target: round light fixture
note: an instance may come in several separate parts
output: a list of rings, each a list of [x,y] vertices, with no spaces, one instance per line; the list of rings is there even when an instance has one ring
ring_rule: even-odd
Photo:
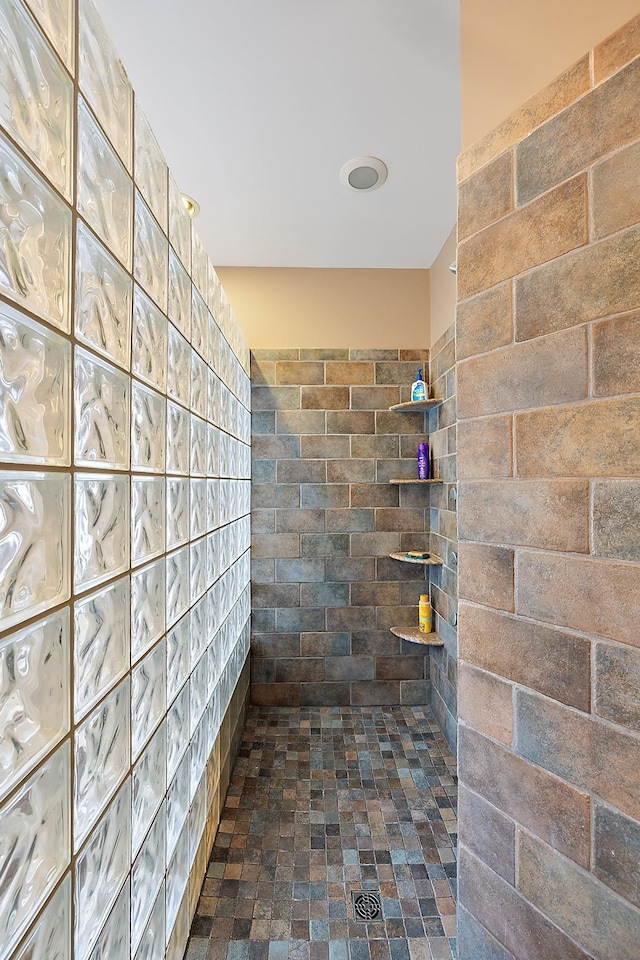
[[[200,209],[199,204],[191,197],[183,193],[181,196],[181,200],[187,213],[192,219],[199,215]]]
[[[386,181],[388,173],[387,167],[382,160],[369,156],[358,156],[344,164],[340,171],[339,177],[342,184],[359,192],[369,191],[380,187]]]

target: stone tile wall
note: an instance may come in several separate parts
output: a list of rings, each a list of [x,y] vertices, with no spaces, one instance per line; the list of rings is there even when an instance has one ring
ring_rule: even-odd
[[[429,702],[429,658],[423,649],[392,636],[389,626],[416,626],[419,594],[425,591],[425,569],[390,559],[391,551],[429,548],[429,494],[424,487],[401,487],[388,483],[393,476],[415,477],[417,445],[425,437],[425,414],[388,412],[391,405],[408,399],[417,368],[428,364],[427,350],[257,350],[252,359],[253,453],[252,577],[253,581],[252,699],[255,704],[306,705],[344,705],[425,704]]]
[[[460,904],[458,929],[460,959],[583,960],[588,957],[635,960],[640,942],[640,707],[640,533],[640,163],[640,17],[569,70],[571,87],[555,85],[463,157],[460,162],[457,342],[460,612],[459,639]]]

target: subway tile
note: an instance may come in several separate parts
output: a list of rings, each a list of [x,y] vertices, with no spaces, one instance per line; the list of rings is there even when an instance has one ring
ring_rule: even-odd
[[[327,362],[326,367],[326,384],[331,385],[374,384],[374,366],[373,362],[358,361],[343,361],[341,362]]]
[[[281,658],[276,661],[276,682],[284,682],[321,681],[324,679],[324,658],[312,657],[310,658],[299,658],[291,659]]]
[[[312,361],[319,360],[323,361],[340,360],[345,360],[349,359],[349,350],[346,348],[300,348],[300,360],[305,360]]]
[[[469,956],[475,956],[477,960],[513,960],[513,955],[502,946],[485,928],[481,923],[460,904],[458,904],[457,913],[457,945],[458,955],[462,957]]]
[[[301,644],[300,633],[280,634],[253,634],[251,640],[251,658],[258,658],[297,657],[301,655]]]
[[[356,582],[360,581],[365,582],[372,580],[375,575],[375,561],[373,557],[364,558],[347,556],[335,558],[333,557],[328,558],[326,562],[326,576],[328,580],[338,582],[343,581]]]
[[[275,581],[275,561],[272,559],[258,559],[252,558],[251,565],[251,581],[257,583],[271,583]]]
[[[392,507],[398,507],[398,490],[397,486],[389,485],[384,483],[364,484],[355,483],[350,485],[350,507],[382,507],[387,506]]]
[[[492,870],[508,883],[515,887],[515,851],[516,844],[515,823],[476,793],[461,785],[459,793],[458,817],[460,824],[460,841]]]
[[[509,150],[491,162],[474,176],[460,184],[458,192],[458,206],[457,237],[459,242],[471,234],[486,227],[512,210],[514,205],[513,188],[513,153]]]
[[[251,477],[253,484],[275,484],[276,480],[276,461],[272,460],[259,460],[253,459],[251,466]]]
[[[300,653],[303,657],[310,656],[321,656],[327,658],[348,657],[350,653],[350,634],[346,632],[335,633],[323,632],[321,633],[301,633],[300,638]]]
[[[311,533],[324,532],[325,526],[325,511],[321,509],[279,508],[275,514],[275,527],[277,533]]]
[[[461,421],[458,425],[459,446],[457,470],[459,479],[464,480],[494,477],[510,477],[512,472],[512,417],[505,415]]]
[[[381,554],[397,552],[400,546],[400,537],[399,533],[390,532],[386,533],[355,533],[351,535],[351,553],[352,557],[369,556],[373,557]]]
[[[640,699],[637,694],[640,689],[640,649],[599,642],[595,648],[595,696],[594,713],[615,723],[640,732]]]
[[[324,629],[325,625],[325,612],[324,608],[283,608],[276,610],[276,632],[283,632],[283,633],[316,631]]]
[[[348,459],[330,459],[326,461],[327,477],[327,482],[332,483],[338,483],[373,482],[375,479],[375,459]]]
[[[374,661],[372,657],[362,656],[340,656],[336,657],[326,657],[325,662],[325,676],[327,681],[364,681],[374,679]]]
[[[418,655],[405,655],[403,656],[379,656],[375,658],[375,676],[377,680],[424,680],[425,657]]]
[[[416,380],[416,372],[421,363],[414,361],[386,361],[382,360],[375,363],[375,385],[391,385],[406,384],[409,386]]]
[[[257,483],[252,484],[252,508],[291,508],[298,507],[300,503],[300,484]]]
[[[601,157],[640,137],[640,121],[636,115],[629,112],[628,105],[636,95],[640,79],[640,60],[636,60],[535,131],[516,147],[516,186],[518,203],[526,202],[589,166]],[[598,136],[593,136],[593,130],[598,130]]]
[[[251,685],[251,703],[258,706],[266,705],[273,706],[285,706],[289,707],[299,705],[300,701],[300,688],[298,683],[258,683]]]
[[[393,606],[378,606],[376,609],[376,627],[378,630],[391,629],[391,627],[414,627],[418,626],[418,608],[414,605],[402,605],[398,604]]]
[[[267,658],[251,658],[250,663],[250,671],[251,683],[273,683],[275,680],[275,660]]]
[[[316,362],[277,361],[275,364],[275,382],[280,385],[315,385],[324,383],[324,363]]]
[[[589,490],[587,481],[573,480],[499,480],[461,481],[459,485],[458,516],[459,535],[461,539],[533,546],[562,551],[587,552],[589,548]]]
[[[292,361],[299,359],[300,354],[298,348],[279,348],[271,349],[262,348],[251,350],[251,357],[252,361],[268,361],[272,362],[286,360]]]
[[[542,770],[466,726],[461,724],[459,732],[459,768],[465,772],[464,783],[509,817],[543,839],[553,843],[559,851],[571,857],[577,862],[588,866],[590,857],[590,803],[588,795],[550,776]]]
[[[252,533],[262,534],[275,533],[275,511],[270,509],[256,509],[251,512],[251,527]]]
[[[605,159],[593,168],[592,183],[593,237],[599,239],[640,221],[640,143],[636,143]]]
[[[275,560],[275,575],[277,580],[281,582],[295,582],[301,584],[307,582],[323,582],[325,578],[325,563],[323,559],[308,559],[298,558],[292,559],[284,558]]]
[[[276,474],[278,483],[326,483],[326,465],[325,461],[319,460],[318,461],[297,459],[291,460],[283,459],[277,461]]]
[[[583,870],[536,838],[520,833],[518,848],[518,886],[523,895],[578,943],[588,945],[589,951],[605,960],[633,960],[637,957],[638,937],[640,930],[640,911],[613,894],[591,874]]]
[[[425,579],[425,567],[417,564],[407,564],[387,556],[379,556],[376,561],[376,572],[375,579],[382,581],[396,580],[404,582],[408,580],[413,582],[424,583]]]
[[[300,488],[300,506],[307,508],[334,508],[345,507],[349,505],[349,484],[335,484],[303,483]]]
[[[349,534],[302,534],[300,538],[300,544],[301,556],[308,557],[332,557],[349,556]]]
[[[474,727],[479,732],[509,745],[512,741],[513,715],[513,686],[500,678],[461,661],[459,665],[458,684],[458,697],[459,719]]]
[[[326,526],[327,532],[341,532],[345,533],[358,532],[370,532],[374,530],[374,509],[361,509],[350,507],[350,508],[332,509],[326,510]]]
[[[362,706],[376,704],[374,705],[396,704],[400,702],[400,692],[399,681],[382,681],[373,680],[369,681],[355,681],[351,683],[351,704]]]
[[[592,349],[593,379],[593,388],[596,396],[604,396],[640,392],[640,365],[637,358],[640,347],[640,313],[624,317],[618,317],[594,324],[592,329],[593,343]]]
[[[256,609],[262,608],[295,607],[300,605],[300,585],[296,583],[271,583],[267,584],[254,584],[252,588],[252,606]]]
[[[430,703],[431,697],[431,684],[429,680],[400,680],[400,701],[403,706],[420,705]]]
[[[596,801],[594,821],[595,856],[594,873],[602,881],[637,907],[640,907],[640,823],[601,803]]]
[[[394,435],[360,436],[352,435],[350,439],[350,455],[354,458],[397,458],[399,454],[399,437]],[[330,454],[335,457],[337,453]]]
[[[628,270],[628,264],[636,262],[640,257],[640,226],[634,226],[621,233],[600,241],[543,266],[516,280],[515,293],[516,340],[525,340],[592,320],[636,309],[640,298],[640,273]]]
[[[275,411],[264,411],[262,412],[254,412],[251,416],[251,432],[253,436],[264,434],[273,434],[275,431]]]
[[[284,409],[275,411],[275,432],[279,434],[316,435],[326,433],[326,413],[321,410],[289,410]]]
[[[253,386],[251,394],[252,411],[291,410],[299,410],[301,405],[300,387],[284,386]]]
[[[389,407],[400,402],[400,388],[397,386],[354,386],[351,390],[351,410],[385,410]]]
[[[637,534],[640,527],[640,480],[597,480],[592,483],[592,542],[591,553],[597,556],[614,558],[632,561],[640,560],[640,539]]]
[[[323,460],[336,457],[345,458],[349,458],[350,444],[350,439],[348,435],[328,435],[323,436],[317,435],[301,436],[301,457],[305,460],[321,459]]]
[[[455,365],[457,348],[455,338],[451,338],[442,349],[433,358],[431,366],[432,376],[436,380],[443,376],[447,371]]]
[[[345,682],[305,682],[300,685],[300,701],[302,706],[343,706],[349,702],[349,684]]]
[[[563,403],[584,399],[588,393],[587,334],[585,327],[569,330],[506,347],[460,363],[458,369],[458,414],[461,419]]]
[[[401,654],[401,641],[386,630],[354,630],[351,635],[351,646],[353,655],[368,655],[372,656],[397,655]],[[416,649],[412,645],[412,650]]]
[[[399,584],[400,588],[400,605],[411,605],[418,606],[420,596],[425,593],[425,585],[424,581],[411,581],[409,582],[402,582]]]
[[[580,175],[526,206],[522,207],[491,226],[458,244],[457,253],[458,272],[457,277],[458,297],[464,299],[518,274],[562,255],[586,243],[588,239],[586,175]]]
[[[400,352],[396,349],[366,349],[350,348],[349,353],[349,359],[353,361],[367,361],[371,360],[376,361],[386,360],[387,361],[397,360]]]
[[[461,602],[459,606],[459,650],[461,658],[477,667],[538,691],[558,701],[588,712],[590,708],[591,668],[591,645],[588,640],[507,614]]]
[[[252,612],[252,630],[257,633],[271,633],[275,632],[275,610],[264,609]]]
[[[400,413],[392,411],[377,411],[375,414],[375,430],[376,434],[381,435],[387,434],[400,435],[410,433],[417,435],[425,432],[425,414],[420,412]]]
[[[296,436],[282,435],[259,435],[252,438],[252,456],[256,459],[291,459],[300,457],[300,438]]]
[[[594,48],[594,80],[596,84],[630,61],[640,53],[640,16],[636,16],[604,40]]]
[[[357,583],[353,584],[351,592],[351,602],[352,606],[365,606],[396,605],[400,604],[400,584],[397,582],[390,582],[386,583],[378,582],[371,582],[367,583]]]
[[[417,459],[418,444],[425,441],[428,436],[431,448],[431,458],[434,459],[436,455],[433,449],[434,441],[433,436],[427,432],[423,432],[419,434],[408,434],[400,436],[400,459]],[[447,430],[437,431],[446,441]]]
[[[350,585],[347,583],[333,583],[329,582],[319,583],[316,582],[312,583],[303,583],[300,587],[300,601],[302,606],[336,606],[341,604],[348,605],[350,597]]]
[[[514,550],[507,548],[483,543],[463,542],[459,548],[459,564],[458,571],[460,595],[465,599],[494,608],[510,611],[514,611]]]
[[[425,527],[425,510],[417,507],[413,508],[406,507],[402,508],[390,508],[376,508],[375,513],[375,531],[388,532],[423,531]]]
[[[338,607],[338,608],[326,608],[326,625],[328,630],[332,632],[352,631],[357,630],[374,629],[376,625],[375,620],[375,609],[372,607]]]
[[[256,558],[299,557],[299,536],[296,534],[267,534],[265,535],[254,535],[251,542],[252,556]]]
[[[275,378],[275,362],[270,360],[258,360],[252,357],[251,362],[251,376],[252,388],[258,385],[274,385],[276,381]]]
[[[408,479],[417,478],[417,456],[409,458],[396,458],[392,460],[379,459],[376,463],[376,480],[378,484],[390,484],[391,480],[399,478]],[[401,485],[391,484],[392,488],[398,491],[398,503],[402,497],[404,506],[413,499],[413,503],[425,503],[425,497],[424,488],[416,487],[410,492],[411,488]],[[385,505],[395,505],[391,502]],[[378,504],[379,507],[386,504]]]
[[[327,432],[335,434],[362,434],[373,433],[375,429],[375,413],[372,411],[327,411]]]
[[[316,409],[325,411],[337,409],[349,409],[349,388],[342,386],[304,386],[300,388],[301,390],[301,403],[302,409]]]

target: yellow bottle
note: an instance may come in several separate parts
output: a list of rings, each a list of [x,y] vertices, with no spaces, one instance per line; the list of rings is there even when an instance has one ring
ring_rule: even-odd
[[[419,628],[421,632],[426,633],[432,632],[432,618],[431,605],[429,595],[420,595],[419,604]]]

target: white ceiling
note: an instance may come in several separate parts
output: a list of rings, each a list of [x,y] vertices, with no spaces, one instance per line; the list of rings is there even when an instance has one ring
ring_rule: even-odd
[[[198,231],[215,265],[299,267],[429,268],[455,222],[455,159],[460,148],[459,3],[453,0],[217,0],[96,0],[100,10],[180,188],[200,202]],[[381,157],[389,167],[388,181],[377,190],[361,193],[342,187],[337,176],[344,162],[360,154]]]

